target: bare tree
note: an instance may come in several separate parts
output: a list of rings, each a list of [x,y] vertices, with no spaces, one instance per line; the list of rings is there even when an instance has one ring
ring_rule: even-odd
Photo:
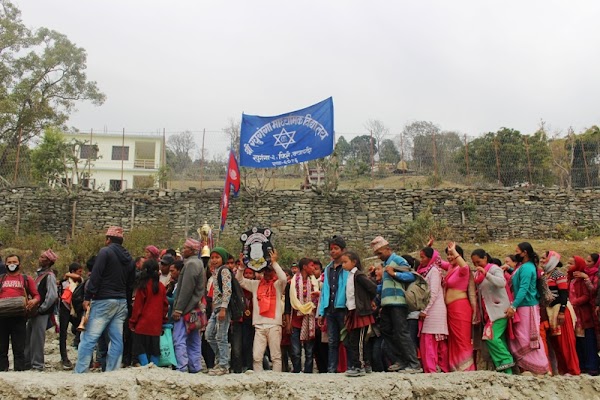
[[[223,130],[224,132],[230,140],[230,145],[228,146],[228,150],[232,150],[239,160],[240,154],[240,131],[241,121],[238,119],[230,118],[227,126]]]
[[[184,132],[176,134],[169,136],[167,143],[168,148],[179,157],[187,157],[191,159],[195,151],[196,145],[194,137],[191,131],[184,131]]]
[[[369,131],[369,135],[373,134],[372,135],[375,140],[373,141],[379,146],[383,141],[385,137],[389,134],[389,130],[382,121],[375,119],[370,119],[365,123],[364,127]]]
[[[181,133],[171,135],[167,140],[167,165],[176,173],[181,173],[192,164],[193,159],[192,158],[196,153],[196,145],[193,134],[189,131],[186,131]]]

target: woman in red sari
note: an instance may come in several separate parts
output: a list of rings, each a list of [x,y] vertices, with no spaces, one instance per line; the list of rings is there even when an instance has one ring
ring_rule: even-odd
[[[555,300],[546,308],[550,327],[548,345],[552,347],[556,356],[557,366],[559,374],[579,375],[581,373],[579,365],[579,360],[577,355],[573,315],[574,313],[572,306],[568,301],[569,295],[569,288],[567,276],[558,268],[562,267],[560,260],[561,255],[553,251],[547,251],[540,259],[540,265],[544,267],[545,276],[548,286],[553,295]]]
[[[451,244],[456,253],[446,248],[447,259],[450,264],[445,279],[445,301],[449,318],[447,319],[448,327],[448,340],[449,364],[451,371],[476,371],[473,354],[472,325],[476,319],[476,302],[474,282],[468,265],[463,261],[463,266],[459,265],[457,254],[464,260],[463,250],[460,246]]]
[[[569,280],[569,300],[573,306],[576,316],[576,325],[575,329],[577,354],[579,359],[579,365],[582,373],[587,373],[594,376],[598,375],[599,369],[599,361],[595,330],[594,315],[594,310],[592,304],[592,291],[588,285],[589,277],[585,272],[586,268],[586,261],[581,257],[575,256],[569,260],[568,276]]]

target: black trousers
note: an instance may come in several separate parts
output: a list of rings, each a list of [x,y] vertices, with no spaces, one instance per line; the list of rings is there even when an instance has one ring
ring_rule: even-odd
[[[398,363],[402,369],[407,368],[420,368],[420,364],[417,358],[415,346],[410,336],[407,318],[408,314],[408,308],[401,306],[387,306],[382,307],[380,323],[381,332],[385,341],[386,347],[389,351],[387,357],[394,363]]]
[[[9,339],[12,343],[12,348],[14,359],[14,371],[25,371],[25,360],[24,351],[26,339],[26,317],[2,317],[0,320],[0,371],[8,371],[9,365],[8,357]]]
[[[322,334],[320,328],[317,328],[315,332],[315,341],[313,349],[313,355],[315,359],[317,364],[317,368],[319,373],[327,373],[328,365],[328,343],[321,340]]]
[[[234,373],[241,373],[246,370],[252,369],[253,363],[252,356],[252,352],[254,336],[254,328],[251,319],[246,319],[241,322],[231,322],[231,366]]]
[[[348,331],[350,345],[353,353],[353,366],[355,369],[364,368],[371,366],[372,354],[372,347],[368,346],[367,332],[369,327],[365,325],[365,327],[355,329]]]
[[[64,361],[68,360],[67,343],[67,337],[68,327],[71,323],[71,331],[76,337],[76,341],[77,343],[80,333],[76,330],[80,322],[80,318],[77,318],[70,315],[70,310],[61,302],[59,309],[59,345],[61,357],[61,360]]]

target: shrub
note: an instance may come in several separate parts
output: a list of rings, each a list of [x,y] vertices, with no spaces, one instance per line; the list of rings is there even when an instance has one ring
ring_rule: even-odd
[[[401,240],[400,249],[403,252],[411,252],[421,248],[426,244],[431,236],[440,239],[447,238],[450,234],[450,230],[447,226],[446,221],[442,219],[434,218],[431,205],[419,212],[413,221],[404,225],[400,231]]]

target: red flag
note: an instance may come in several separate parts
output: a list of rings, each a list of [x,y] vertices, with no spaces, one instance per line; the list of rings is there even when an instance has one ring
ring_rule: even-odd
[[[234,195],[237,195],[240,189],[241,182],[240,177],[240,173],[237,160],[235,158],[233,151],[230,151],[230,155],[228,165],[226,182],[226,186],[233,185]]]
[[[240,174],[238,164],[232,151],[231,150],[228,164],[227,173],[224,190],[221,200],[221,231],[223,230],[225,225],[228,212],[229,204],[229,198],[231,187],[233,185],[234,195],[238,194],[241,185]]]

